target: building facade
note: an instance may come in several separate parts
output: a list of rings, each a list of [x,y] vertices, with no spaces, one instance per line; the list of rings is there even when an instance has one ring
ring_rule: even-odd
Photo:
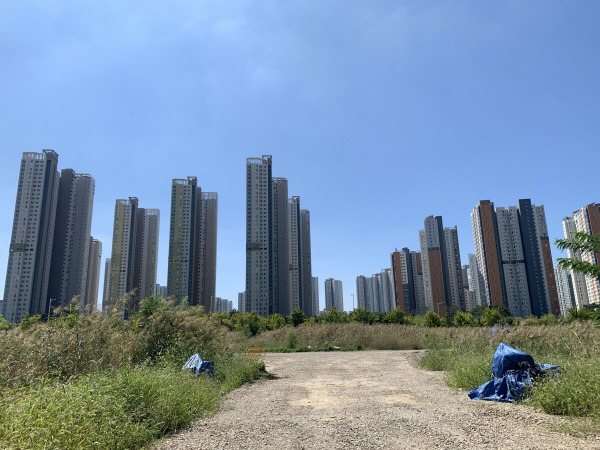
[[[311,288],[312,292],[312,297],[314,316],[318,316],[320,312],[319,295],[319,290],[318,277],[312,277],[312,284]]]
[[[555,273],[560,306],[560,311],[562,316],[566,316],[569,309],[576,306],[572,277],[570,271],[555,267]]]
[[[59,174],[57,170],[58,154],[52,150],[43,150],[42,153],[23,153],[21,163],[7,268],[3,310],[5,319],[12,323],[20,322],[24,315],[48,314],[50,307],[48,289],[59,185]]]
[[[334,306],[337,311],[343,311],[343,288],[342,281],[330,278],[325,281],[325,307],[326,311],[331,311]]]
[[[260,158],[248,158],[246,162],[247,193],[246,216],[246,311],[253,311],[264,316],[275,313],[289,315],[295,309],[300,309],[308,316],[315,315],[312,293],[312,271],[310,241],[310,213],[300,208],[300,196],[288,197],[288,179],[272,177],[272,157],[267,155]]]
[[[526,317],[532,314],[538,317],[547,313],[560,314],[560,309],[545,217],[544,207],[533,205],[529,199],[520,199],[516,207],[496,207],[488,200],[481,200],[471,213],[478,273],[481,289],[481,300],[490,305],[502,305],[507,307],[514,316]]]
[[[88,270],[93,204],[95,188],[95,179],[88,174],[78,174],[72,169],[63,169],[60,176],[51,265],[48,289],[48,295],[53,307],[59,306],[66,309],[74,300],[79,311],[83,312],[87,303],[85,299]]]
[[[269,154],[260,158],[248,158],[246,166],[247,191],[246,220],[246,312],[254,311],[258,314],[264,316],[277,312],[273,300],[273,291],[272,280],[273,276],[271,256],[272,246],[272,209],[273,205],[272,194],[272,159]]]
[[[565,238],[569,239],[573,232],[584,232],[596,236],[600,235],[600,204],[594,203],[583,207],[578,210],[573,212],[573,215],[563,219],[563,227]],[[600,303],[600,281],[591,276],[576,272],[571,272],[570,275],[572,279],[576,305],[579,308],[588,304],[596,304]],[[587,251],[576,251],[568,249],[568,257],[596,265],[600,265],[600,254]]]
[[[113,233],[113,237],[110,270],[108,281],[108,295],[107,302],[103,310],[110,313],[118,305],[118,311],[127,317],[131,310],[137,308],[139,301],[154,294],[156,281],[157,258],[158,254],[159,210],[139,208],[139,202],[137,198],[131,197],[127,199],[116,199]],[[119,306],[119,301],[125,302]]]
[[[102,242],[92,237],[90,239],[89,256],[87,268],[87,274],[85,298],[84,311],[90,313],[98,310],[98,296],[101,264],[102,252]]]
[[[176,179],[172,180],[171,201],[170,232],[167,289],[168,296],[174,296],[178,302],[186,299],[190,305],[203,305],[206,311],[212,311],[214,307],[216,286],[217,219],[218,203],[218,194],[213,192],[203,192],[197,183],[197,177],[189,177],[185,179]]]
[[[450,228],[443,228],[442,216],[428,216],[424,222],[424,229],[419,231],[423,272],[425,305],[427,310],[431,310],[444,317],[448,308],[465,309],[464,294],[462,283],[462,268],[456,227]]]

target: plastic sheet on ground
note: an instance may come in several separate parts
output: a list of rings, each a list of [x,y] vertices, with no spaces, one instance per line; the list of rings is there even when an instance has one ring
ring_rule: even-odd
[[[205,373],[211,376],[213,375],[214,361],[206,361],[197,353],[190,357],[187,361],[182,368],[182,370],[193,370],[198,377],[200,373]]]
[[[471,399],[506,402],[513,402],[522,398],[526,392],[526,388],[534,385],[535,380],[541,376],[557,374],[559,366],[550,364],[536,364],[532,356],[513,348],[506,344],[500,343],[494,355],[492,363],[492,380],[470,391],[468,395]]]

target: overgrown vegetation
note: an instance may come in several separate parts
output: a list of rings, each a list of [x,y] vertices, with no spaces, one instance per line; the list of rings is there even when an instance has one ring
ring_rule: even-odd
[[[61,311],[44,323],[40,317],[27,317],[16,327],[0,322],[0,448],[138,448],[165,434],[188,426],[193,419],[214,413],[223,392],[227,392],[263,375],[265,366],[259,361],[235,353],[228,343],[229,330],[198,308],[191,308],[185,305],[174,306],[160,299],[147,299],[128,320],[121,320],[117,314],[105,317],[100,314],[80,315],[70,311]],[[206,359],[215,359],[214,378],[203,375],[198,378],[181,370],[182,365],[193,354],[198,352]]]
[[[105,448],[138,448],[165,434],[188,426],[194,418],[214,413],[221,395],[265,374],[263,363],[243,355],[248,347],[262,347],[265,352],[402,349],[428,349],[421,363],[426,369],[447,371],[449,385],[469,390],[490,378],[492,356],[500,340],[533,355],[536,361],[560,364],[562,375],[556,382],[540,384],[533,393],[532,403],[550,413],[600,418],[600,341],[597,327],[600,311],[592,306],[571,310],[565,319],[550,315],[539,318],[513,318],[506,308],[479,307],[469,313],[450,309],[445,319],[430,311],[423,316],[408,315],[399,309],[383,314],[357,309],[349,314],[333,309],[318,317],[307,318],[299,309],[287,317],[277,314],[264,318],[252,313],[227,313],[207,314],[200,308],[166,302],[160,298],[149,298],[124,321],[117,313],[107,316],[99,314],[82,315],[69,311],[55,311],[55,315],[44,323],[39,316],[25,318],[19,325],[11,325],[0,317],[0,447]],[[195,377],[179,368],[195,352],[215,361],[214,377]],[[495,326],[501,331],[490,338],[491,326]],[[503,332],[501,323],[510,326],[511,333]]]
[[[502,341],[533,356],[536,362],[560,364],[561,375],[555,380],[540,383],[531,393],[531,403],[547,413],[587,417],[600,421],[600,333],[592,321],[574,321],[569,324],[550,324],[532,327],[525,324],[512,328],[510,333],[501,331],[490,338],[489,329],[473,329],[472,331],[453,335],[434,331],[428,335],[425,344],[427,351],[419,363],[425,368],[431,370],[442,370],[448,372],[447,381],[452,386],[469,390],[491,379],[491,361],[498,343]]]

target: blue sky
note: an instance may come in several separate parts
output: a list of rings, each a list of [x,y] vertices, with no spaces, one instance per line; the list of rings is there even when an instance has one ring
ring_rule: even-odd
[[[458,226],[463,265],[473,248],[470,212],[480,199],[491,199],[498,206],[515,205],[520,197],[545,205],[550,239],[562,237],[561,219],[587,203],[598,202],[600,149],[600,1],[423,2],[375,1],[104,1],[5,2],[0,0],[0,144],[3,156],[0,168],[0,285],[4,285],[21,153],[51,148],[59,152],[59,166],[94,175],[96,188],[92,234],[103,242],[103,259],[110,254],[115,199],[137,196],[141,207],[161,209],[158,282],[166,284],[171,179],[196,175],[203,190],[219,192],[217,295],[235,301],[245,282],[245,158],[273,154],[273,175],[288,178],[290,195],[301,195],[301,207],[311,210],[313,275],[319,277],[323,304],[323,281],[330,277],[343,280],[345,308],[351,310],[356,275],[369,275],[389,266],[389,253],[397,247],[418,248],[418,231],[427,215],[442,215],[446,226]]]

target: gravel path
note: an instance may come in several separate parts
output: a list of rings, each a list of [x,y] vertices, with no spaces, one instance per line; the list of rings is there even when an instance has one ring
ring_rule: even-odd
[[[416,367],[417,351],[364,351],[360,352],[324,352],[263,355],[267,370],[277,376],[277,380],[265,380],[245,386],[229,394],[223,401],[221,410],[215,417],[196,422],[192,429],[167,438],[158,444],[157,449],[323,449],[436,448],[600,448],[600,437],[579,438],[549,430],[552,426],[564,423],[564,419],[539,413],[526,406],[474,401],[468,399],[466,393],[448,388],[443,383],[443,374],[421,370]]]

